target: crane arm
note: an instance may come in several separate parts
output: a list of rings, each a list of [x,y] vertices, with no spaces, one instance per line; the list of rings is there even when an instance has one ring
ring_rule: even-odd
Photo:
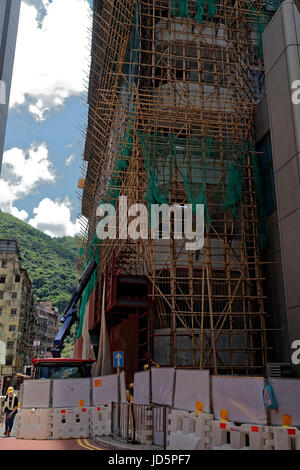
[[[69,333],[72,326],[77,320],[77,305],[91,277],[97,266],[97,264],[95,261],[91,261],[86,268],[79,282],[79,285],[72,297],[60,321],[64,324],[62,326],[54,341],[54,347],[52,350],[52,354],[54,358],[59,358],[64,345],[64,340]]]

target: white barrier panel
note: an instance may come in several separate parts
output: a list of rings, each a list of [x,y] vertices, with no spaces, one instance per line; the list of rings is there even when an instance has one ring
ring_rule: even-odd
[[[122,404],[127,402],[126,395],[126,389],[125,378],[125,374],[123,370],[120,375],[120,396]]]
[[[17,437],[20,439],[32,439],[45,440],[50,439],[52,428],[52,409],[37,409],[33,410],[27,409],[21,409],[18,414],[19,414],[18,421],[18,428]]]
[[[174,381],[175,375],[175,368],[155,368],[157,367],[151,369],[152,389],[152,402],[156,404],[167,405],[172,406],[173,404]]]
[[[53,379],[53,408],[74,407],[83,407],[90,406],[90,388],[91,380],[90,378],[82,379],[72,379]]]
[[[212,447],[212,425],[213,415],[206,413],[190,413],[173,409],[169,416],[169,422],[168,433],[169,435],[167,449],[170,450],[210,450]]]
[[[282,419],[283,415],[289,415],[291,418],[291,426],[300,426],[300,406],[299,402],[300,392],[300,379],[294,379],[274,378],[269,381],[273,387],[278,404],[279,408],[277,414],[274,409],[271,412],[271,425],[282,425]]]
[[[297,428],[289,427],[273,427],[274,439],[274,450],[300,450],[300,432]]]
[[[16,437],[16,438],[18,437],[19,427],[19,421],[20,413],[19,411],[15,417],[13,426],[12,430],[10,434],[12,437]]]
[[[220,414],[220,410],[226,410],[228,413],[228,419],[239,423],[266,424],[266,413],[262,397],[262,393],[264,385],[264,378],[235,377],[221,376],[219,377],[212,377],[212,397],[214,413],[216,419],[224,418]]]
[[[175,384],[174,407],[175,409],[191,411],[196,411],[196,402],[202,402],[202,411],[206,412],[210,412],[210,395],[209,372],[208,370],[182,370],[178,369],[176,372]]]
[[[134,376],[134,402],[137,404],[146,405],[150,404],[150,371],[148,370],[149,371],[144,371],[135,373]]]
[[[24,381],[22,391],[21,404],[22,408],[31,408],[29,409],[36,408],[40,409],[43,408],[48,408],[51,406],[50,402],[51,380],[28,380]]]
[[[265,426],[244,424],[240,426],[235,426],[232,422],[218,421],[214,420],[212,423],[212,450],[274,450],[273,432],[271,427]]]
[[[109,436],[111,433],[111,405],[98,406],[91,407],[90,414],[90,425],[91,435],[94,437]]]
[[[94,377],[92,380],[92,401],[93,405],[106,405],[118,401],[118,379],[116,374],[99,377]],[[124,370],[120,375],[120,382],[121,402],[126,403],[125,377]]]
[[[58,439],[85,438],[89,438],[90,428],[90,408],[64,408],[60,409],[53,409],[53,426],[51,439],[57,440]]]

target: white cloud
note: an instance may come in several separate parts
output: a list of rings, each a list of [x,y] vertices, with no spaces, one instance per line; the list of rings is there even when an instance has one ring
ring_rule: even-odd
[[[45,0],[41,2],[28,0],[26,3],[22,2],[11,92],[10,107],[25,105],[38,121],[44,120],[51,111],[61,108],[68,97],[82,93],[84,89],[85,68],[88,67],[88,37],[88,29],[90,25],[90,10],[87,0],[54,0],[50,3]],[[43,8],[43,13],[39,21],[38,17]]]
[[[70,166],[74,163],[75,159],[75,154],[72,153],[67,159],[66,157],[65,164],[66,166]]]
[[[2,175],[0,179],[0,209],[13,215],[23,220],[27,220],[28,214],[23,210],[19,211],[15,206],[15,202],[24,198],[34,191],[39,184],[44,183],[53,183],[55,180],[55,173],[52,164],[49,159],[48,154],[48,150],[45,143],[37,145],[32,145],[28,151],[23,150],[15,147],[5,152],[3,156]]]
[[[79,218],[73,223],[71,220],[71,204],[67,197],[63,202],[58,200],[54,201],[48,198],[45,198],[39,202],[39,206],[33,210],[35,217],[29,220],[29,224],[38,229],[53,237],[69,236],[73,236],[80,233]]]
[[[12,215],[17,218],[22,219],[20,220],[26,221],[28,217],[28,213],[24,210],[20,210],[16,207],[12,207],[11,214]]]

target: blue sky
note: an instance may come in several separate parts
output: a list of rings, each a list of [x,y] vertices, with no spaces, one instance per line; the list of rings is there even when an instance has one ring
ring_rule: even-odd
[[[4,151],[2,172],[0,182],[0,209],[13,215],[52,236],[74,235],[79,232],[80,203],[77,198],[76,193],[78,180],[81,176],[82,149],[79,145],[83,140],[80,128],[85,125],[86,105],[86,94],[84,81],[87,77],[90,56],[89,34],[88,30],[91,24],[90,0],[22,0],[19,28]]]

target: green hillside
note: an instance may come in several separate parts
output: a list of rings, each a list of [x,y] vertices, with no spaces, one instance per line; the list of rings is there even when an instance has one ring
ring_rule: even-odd
[[[78,239],[71,237],[52,238],[18,219],[10,215],[0,211],[0,238],[12,238],[17,240],[20,250],[22,262],[22,266],[28,271],[32,283],[34,296],[36,300],[50,300],[59,310],[62,313],[68,302],[78,283],[75,266],[78,252]]]

